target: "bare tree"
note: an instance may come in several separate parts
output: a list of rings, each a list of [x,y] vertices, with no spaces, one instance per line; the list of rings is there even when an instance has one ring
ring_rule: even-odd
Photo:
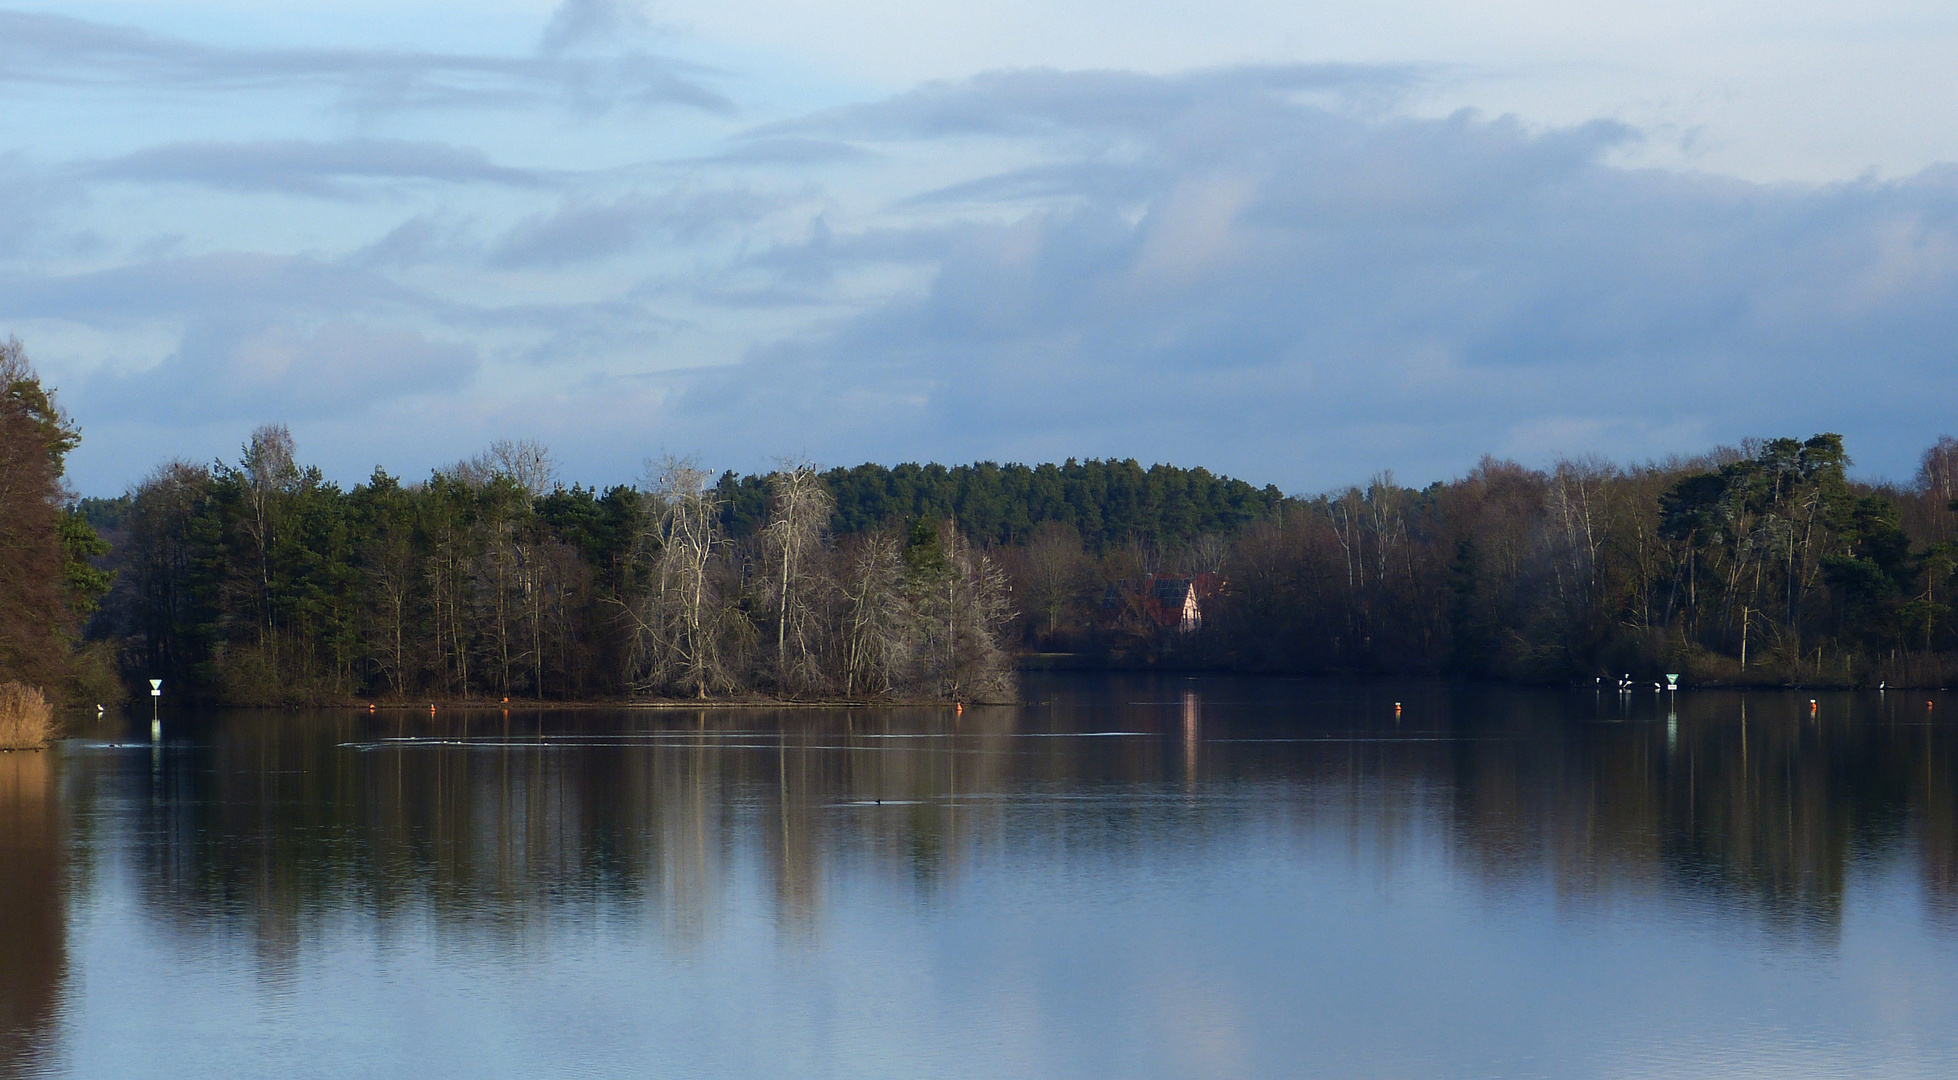
[[[711,583],[710,563],[722,544],[717,495],[709,484],[709,474],[692,460],[668,456],[652,468],[651,492],[640,547],[651,563],[651,581],[636,605],[629,608],[636,627],[635,648],[642,686],[676,688],[702,698],[731,685],[720,658],[721,613]]]
[[[941,695],[957,700],[974,698],[995,699],[1010,696],[1013,681],[1010,662],[1000,643],[1000,630],[1013,616],[1010,599],[1010,583],[999,566],[987,553],[974,547],[948,525],[945,539],[954,579],[950,600],[955,630],[949,680],[942,684]]]
[[[1952,540],[1957,516],[1952,513],[1954,501],[1958,501],[1958,439],[1946,435],[1941,437],[1923,456],[1916,479],[1916,488],[1930,503],[1925,519],[1927,529],[1939,542]]]
[[[857,536],[843,548],[838,592],[842,598],[840,620],[842,691],[847,697],[890,693],[911,655],[907,607],[903,591],[903,565],[900,555],[902,545],[895,535],[881,531]]]
[[[14,384],[37,379],[21,341],[17,336],[10,336],[6,342],[0,342],[0,397],[4,397]]]
[[[774,589],[777,637],[775,654],[777,683],[785,689],[809,686],[817,678],[811,644],[813,609],[807,564],[819,550],[835,504],[834,500],[812,464],[797,461],[769,475],[770,521],[763,531],[764,548],[772,565],[770,577]]]
[[[1044,617],[1046,635],[1050,638],[1058,633],[1064,615],[1080,600],[1089,587],[1092,569],[1078,532],[1069,524],[1047,521],[1035,529],[1022,557],[1024,597],[1026,605]]]
[[[276,540],[276,510],[278,497],[293,490],[299,478],[295,457],[295,444],[288,428],[282,424],[264,424],[255,430],[244,447],[239,469],[246,482],[245,489],[249,513],[244,525],[253,543],[258,560],[257,603],[261,629],[269,634],[273,629],[270,572],[270,551]]]
[[[1231,542],[1227,537],[1214,533],[1204,533],[1191,542],[1188,552],[1191,572],[1221,573],[1229,560]]]
[[[906,591],[910,606],[912,632],[917,642],[918,666],[912,680],[916,688],[932,696],[955,700],[1002,695],[1010,683],[1009,668],[999,642],[999,630],[1011,616],[1008,581],[995,563],[984,552],[973,549],[951,523],[940,523],[934,534],[916,535],[906,553],[907,570]]]
[[[1605,502],[1608,486],[1619,477],[1619,471],[1601,458],[1592,456],[1558,461],[1550,474],[1547,501],[1556,534],[1559,557],[1554,564],[1560,598],[1573,610],[1588,611],[1596,589],[1603,545],[1608,535]]]
[[[474,487],[481,487],[496,479],[506,479],[522,492],[527,505],[550,490],[557,478],[557,469],[546,446],[534,440],[498,439],[490,444],[488,449],[450,467],[443,472]]]

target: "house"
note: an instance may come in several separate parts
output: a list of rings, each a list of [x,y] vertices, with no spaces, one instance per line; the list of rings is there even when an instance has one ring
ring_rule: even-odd
[[[1190,575],[1165,573],[1151,574],[1139,579],[1120,579],[1104,593],[1103,609],[1134,610],[1159,627],[1185,633],[1195,632],[1202,624],[1204,604],[1221,593],[1225,582],[1217,574],[1204,572]]]

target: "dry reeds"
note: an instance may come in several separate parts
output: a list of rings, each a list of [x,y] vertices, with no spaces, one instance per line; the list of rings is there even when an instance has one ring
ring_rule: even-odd
[[[53,710],[40,690],[15,682],[0,684],[0,750],[38,749],[47,746],[53,732]]]

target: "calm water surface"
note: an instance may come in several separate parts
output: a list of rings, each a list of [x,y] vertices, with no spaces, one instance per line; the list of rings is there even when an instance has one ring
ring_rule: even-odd
[[[107,722],[47,753],[0,755],[0,1075],[93,1077],[925,1077],[1958,1076],[1958,736],[1958,698],[1896,694],[1791,695],[1606,693],[1299,681],[1049,676],[1029,681],[1024,708],[403,713],[176,713],[153,748],[146,723]]]

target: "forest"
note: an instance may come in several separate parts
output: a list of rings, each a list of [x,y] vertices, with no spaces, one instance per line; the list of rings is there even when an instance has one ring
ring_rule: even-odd
[[[532,442],[499,441],[484,453],[408,485],[380,470],[345,492],[296,460],[287,429],[269,425],[254,433],[235,464],[165,463],[123,498],[83,501],[78,507],[111,546],[114,583],[92,630],[120,640],[126,667],[152,672],[195,699],[244,704],[327,702],[359,696],[395,699],[612,699],[641,696],[700,699],[755,695],[792,699],[998,700],[1012,696],[1012,662],[1000,641],[1009,613],[1009,586],[992,556],[939,519],[917,518],[850,535],[833,532],[834,498],[813,468],[792,465],[757,479],[758,516],[743,522],[722,492],[737,483],[675,458],[653,463],[643,484],[598,490],[555,484],[547,452]]]
[[[1278,511],[1231,533],[1174,546],[1135,542],[1094,553],[1059,528],[1002,557],[1020,588],[1021,639],[1038,648],[1213,669],[1349,674],[1408,673],[1547,683],[1681,674],[1702,685],[1942,686],[1958,678],[1958,629],[1950,596],[1958,584],[1958,442],[1946,436],[1927,449],[1909,485],[1855,482],[1842,438],[1825,432],[1812,437],[1753,440],[1692,457],[1626,466],[1588,457],[1535,468],[1487,457],[1459,479],[1409,489],[1384,473],[1363,486],[1285,501]],[[1107,589],[1095,616],[1097,583],[1160,570],[1217,570],[1225,584],[1196,633],[1173,635],[1107,615]]]
[[[1363,486],[1298,497],[1198,469],[1115,461],[834,468],[795,463],[761,474],[712,473],[689,459],[652,461],[637,482],[598,489],[560,483],[546,447],[510,439],[412,482],[381,471],[346,489],[303,462],[283,425],[261,426],[229,462],[166,461],[117,498],[77,498],[63,483],[63,461],[81,437],[14,342],[6,346],[0,409],[0,676],[68,701],[106,701],[148,678],[164,678],[178,700],[268,705],[377,700],[704,698],[994,700],[1012,696],[1016,664],[1352,675],[1411,674],[1548,683],[1678,672],[1699,684],[1945,685],[1957,675],[1958,440],[1939,439],[1907,485],[1856,481],[1839,435],[1766,439],[1641,465],[1575,458],[1535,468],[1487,457],[1462,477],[1413,489],[1382,473]],[[1149,598],[1166,583],[1192,594],[1180,624]]]

